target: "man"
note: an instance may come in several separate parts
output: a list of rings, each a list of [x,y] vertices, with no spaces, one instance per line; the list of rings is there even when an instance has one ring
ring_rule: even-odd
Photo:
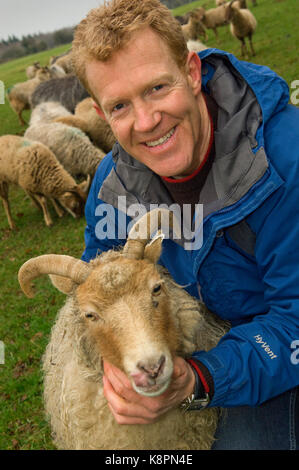
[[[113,0],[107,4],[91,11],[76,29],[73,47],[75,69],[80,79],[94,99],[99,113],[110,125],[118,142],[99,167],[92,184],[86,209],[87,228],[85,234],[86,248],[82,258],[88,262],[100,250],[106,250],[123,242],[119,237],[100,237],[104,216],[103,205],[114,205],[120,225],[129,223],[130,217],[120,217],[119,196],[125,197],[127,205],[138,203],[148,208],[151,203],[191,205],[195,224],[198,214],[195,210],[198,203],[203,205],[203,241],[191,250],[172,240],[166,240],[161,260],[178,283],[185,285],[190,294],[201,297],[211,311],[231,322],[232,328],[211,352],[194,352],[191,363],[176,357],[173,379],[169,389],[157,398],[141,397],[134,391],[125,375],[110,364],[105,364],[104,390],[112,413],[119,424],[150,423],[191,396],[196,398],[196,406],[218,406],[228,408],[228,418],[219,427],[215,449],[288,449],[298,447],[298,400],[299,368],[295,349],[299,339],[299,270],[298,179],[299,175],[298,152],[299,130],[297,109],[288,105],[288,89],[286,83],[267,68],[240,62],[232,55],[216,50],[207,50],[199,55],[188,51],[179,26],[166,8],[157,0]]]

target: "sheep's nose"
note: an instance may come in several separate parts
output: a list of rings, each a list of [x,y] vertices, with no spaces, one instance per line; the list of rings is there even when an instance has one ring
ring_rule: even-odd
[[[155,379],[162,373],[166,359],[164,355],[162,355],[158,361],[153,363],[152,361],[144,362],[138,362],[137,366],[141,371],[146,373],[150,378]]]

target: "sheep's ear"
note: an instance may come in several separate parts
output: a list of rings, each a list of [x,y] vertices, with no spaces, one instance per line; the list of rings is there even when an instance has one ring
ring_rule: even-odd
[[[160,230],[155,237],[151,240],[151,242],[146,245],[144,252],[144,259],[146,259],[155,264],[157,263],[161,255],[162,249],[162,244],[164,237],[164,235]]]
[[[74,291],[72,290],[78,285],[75,283],[69,278],[57,275],[49,275],[51,281],[54,286],[55,287],[60,291],[65,294],[70,294]]]

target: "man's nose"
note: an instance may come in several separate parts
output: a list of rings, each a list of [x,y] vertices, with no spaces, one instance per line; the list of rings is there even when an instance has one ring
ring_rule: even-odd
[[[134,113],[134,131],[141,133],[145,133],[151,131],[158,125],[161,120],[161,112],[159,111],[151,104],[143,102],[141,104],[140,102],[135,106]]]

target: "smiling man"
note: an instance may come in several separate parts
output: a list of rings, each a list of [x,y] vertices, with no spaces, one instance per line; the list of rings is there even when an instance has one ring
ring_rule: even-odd
[[[130,204],[141,204],[148,209],[152,203],[190,205],[194,224],[197,216],[196,205],[203,204],[203,240],[201,246],[188,251],[180,241],[165,240],[161,261],[177,282],[185,286],[189,293],[201,298],[212,311],[231,322],[232,328],[212,351],[195,351],[191,363],[180,358],[174,358],[174,371],[171,384],[159,397],[147,397],[137,394],[126,376],[112,365],[105,362],[104,390],[112,413],[119,424],[150,423],[191,395],[195,401],[194,408],[217,406],[229,408],[228,417],[219,427],[214,449],[286,449],[298,447],[299,400],[298,395],[299,367],[291,359],[291,343],[299,338],[299,306],[298,293],[299,236],[298,215],[299,142],[298,110],[288,104],[288,88],[285,82],[268,68],[239,61],[232,55],[221,51],[208,49],[199,55],[188,50],[180,27],[167,8],[157,0],[114,0],[90,12],[77,27],[73,44],[74,65],[78,76],[93,98],[98,112],[110,125],[118,142],[100,165],[93,181],[87,204],[84,260],[88,261],[96,256],[99,250],[107,250],[122,243],[121,237],[98,237],[98,227],[103,221],[103,207],[112,206],[118,215],[116,219],[122,232],[126,231]],[[120,197],[126,199],[127,207],[119,207]]]

